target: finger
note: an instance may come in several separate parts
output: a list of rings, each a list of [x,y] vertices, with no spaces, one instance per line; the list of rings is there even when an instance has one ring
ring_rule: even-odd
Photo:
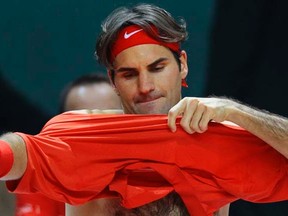
[[[199,124],[199,127],[202,132],[204,132],[208,129],[208,125],[209,123],[212,119],[213,111],[212,113],[211,109],[206,109],[206,110],[202,116],[201,120]]]
[[[198,133],[202,133],[202,129],[201,131],[199,124],[200,126],[200,122],[202,118],[202,117],[204,114],[206,107],[204,104],[200,103],[198,103],[198,105],[191,120],[190,125],[191,130],[193,130],[197,132]]]
[[[197,109],[197,108],[199,101],[197,100],[190,100],[186,103],[186,107],[185,109],[182,117],[180,123],[181,126],[186,132],[191,134],[195,132],[190,126],[191,120],[195,114],[195,112]]]
[[[168,113],[168,126],[172,132],[175,132],[177,128],[176,126],[176,122],[177,116],[181,115],[183,113],[185,106],[183,105],[184,101],[184,99],[183,99],[171,108]]]

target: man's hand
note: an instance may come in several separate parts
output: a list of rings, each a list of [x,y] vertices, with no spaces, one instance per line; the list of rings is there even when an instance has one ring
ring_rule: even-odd
[[[195,132],[200,133],[205,132],[208,128],[208,123],[212,120],[216,122],[221,122],[227,120],[230,110],[231,106],[233,102],[227,99],[219,98],[206,98],[185,97],[181,101],[171,108],[168,114],[168,125],[172,132],[176,132],[176,117],[182,114],[182,118],[180,124],[186,132],[191,134]]]

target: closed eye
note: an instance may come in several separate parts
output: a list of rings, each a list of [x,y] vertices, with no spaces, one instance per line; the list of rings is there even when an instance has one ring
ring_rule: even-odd
[[[130,79],[138,75],[138,72],[134,71],[128,71],[124,72],[121,72],[121,76],[127,79]]]
[[[166,58],[161,58],[157,60],[156,61],[149,65],[148,66],[148,70],[152,72],[161,72],[163,69],[164,71],[164,69],[168,63],[168,59]]]
[[[157,66],[150,69],[151,72],[160,72],[166,67],[162,65],[161,66]]]

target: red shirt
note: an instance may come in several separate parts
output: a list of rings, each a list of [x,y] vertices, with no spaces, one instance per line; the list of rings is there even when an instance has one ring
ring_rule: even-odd
[[[111,115],[77,114],[68,112],[55,117],[46,124],[41,133],[35,136],[19,133],[26,142],[28,155],[28,165],[24,175],[20,180],[7,182],[9,190],[19,193],[39,191],[52,199],[73,204],[79,204],[96,198],[116,196],[122,197],[122,204],[128,208],[136,207],[161,198],[170,192],[174,190],[181,196],[191,215],[203,216],[210,215],[224,205],[240,198],[251,202],[273,202],[288,199],[288,190],[287,159],[258,138],[243,129],[215,123],[211,123],[206,133],[188,135],[179,125],[179,118],[177,132],[173,133],[167,128],[167,115]]]
[[[16,216],[64,216],[65,214],[65,204],[48,198],[47,197],[40,194],[16,194]]]

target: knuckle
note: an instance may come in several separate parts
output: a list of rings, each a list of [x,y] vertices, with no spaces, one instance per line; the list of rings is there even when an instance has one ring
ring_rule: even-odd
[[[168,117],[170,117],[171,118],[176,116],[177,114],[177,110],[175,108],[171,108],[168,112]]]
[[[181,100],[184,102],[185,102],[189,101],[189,97],[185,97]]]
[[[198,109],[202,111],[203,112],[208,112],[209,108],[207,105],[202,102],[199,102],[198,107]]]
[[[195,99],[191,99],[189,102],[189,105],[194,105],[199,104],[199,100],[194,98]]]

